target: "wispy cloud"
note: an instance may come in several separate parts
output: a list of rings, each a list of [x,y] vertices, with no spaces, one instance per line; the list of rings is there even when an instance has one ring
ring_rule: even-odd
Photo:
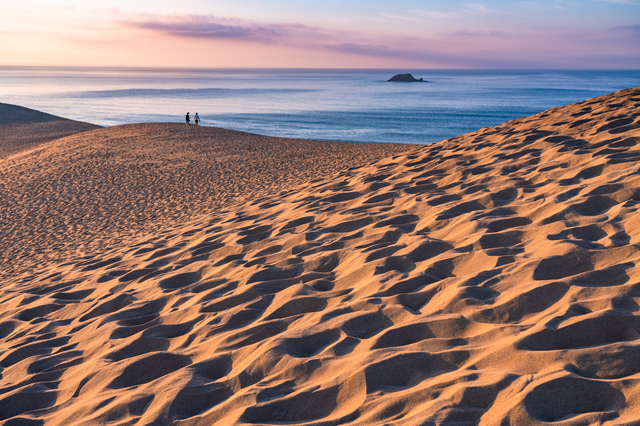
[[[623,26],[612,28],[611,31],[618,34],[622,34],[626,37],[629,37],[631,39],[636,39],[640,41],[640,25],[631,25],[627,26]],[[638,51],[640,51],[640,44],[636,46]]]
[[[504,37],[506,34],[503,32],[498,31],[488,32],[471,32],[466,29],[462,29],[464,30],[459,30],[451,34],[456,37]]]
[[[625,4],[632,5],[636,5],[636,6],[640,4],[637,0],[596,0],[596,1],[612,3]]]
[[[230,39],[259,42],[270,43],[293,32],[302,30],[310,32],[314,30],[301,24],[267,24],[245,23],[238,20],[217,17],[210,15],[182,14],[174,15],[143,15],[120,20],[121,24],[133,28],[153,31],[179,37],[214,39]]]
[[[533,9],[544,10],[558,10],[556,9],[566,10],[566,8],[557,4],[550,5],[550,4],[543,3],[530,1],[520,1],[521,4],[525,6]]]
[[[398,20],[416,22],[424,22],[424,19],[403,16],[385,13],[381,13],[382,16],[393,19]]]
[[[425,48],[404,48],[385,45],[360,44],[352,43],[339,43],[337,44],[327,44],[319,47],[331,51],[346,54],[382,58],[396,60],[423,61],[429,62],[435,64],[443,64],[452,66],[459,65],[460,58],[450,54],[435,51]]]
[[[467,4],[464,6],[468,9],[465,9],[466,12],[471,13],[486,15],[487,14],[499,14],[506,13],[506,12],[487,8],[484,4]]]
[[[470,67],[489,68],[611,66],[637,67],[640,62],[640,26],[630,19],[611,24],[606,28],[583,25],[571,26],[553,25],[544,9],[570,4],[574,7],[576,1],[520,0],[516,2],[522,15],[545,16],[543,29],[527,24],[526,19],[518,16],[512,2],[503,12],[493,5],[506,3],[479,3],[485,0],[464,0],[479,2],[466,4],[453,12],[425,9],[408,9],[382,14],[341,16],[339,26],[334,19],[315,19],[299,23],[255,18],[226,17],[177,11],[166,13],[129,12],[111,8],[96,10],[85,20],[80,11],[59,11],[55,20],[43,14],[30,25],[11,25],[27,12],[21,9],[10,15],[0,16],[0,55],[5,40],[20,39],[38,47],[45,55],[47,50],[39,45],[55,46],[48,51],[63,51],[61,46],[68,49],[71,60],[94,50],[96,45],[109,47],[112,52],[129,52],[132,63],[165,55],[164,51],[178,53],[194,64],[208,63],[201,54],[191,57],[191,48],[186,54],[181,47],[195,45],[212,48],[225,64],[241,63],[247,65],[274,64],[276,60],[291,66],[326,63],[332,66],[366,66],[379,67],[406,64],[427,67]],[[597,0],[623,3],[607,9],[634,8],[640,0]],[[612,58],[602,66],[599,60],[606,57]],[[115,63],[123,54],[112,53]],[[502,19],[507,16],[514,16],[514,20]],[[16,54],[12,51],[4,57]]]
[[[328,50],[343,53],[372,56],[389,57],[406,57],[407,52],[385,45],[372,45],[352,43],[341,43],[337,44],[326,44],[322,46]]]
[[[385,45],[376,45],[345,43],[317,46],[327,50],[352,55],[357,55],[389,59],[395,61],[408,61],[420,63],[427,63],[433,66],[457,67],[492,68],[526,68],[548,66],[553,63],[542,61],[538,58],[532,58],[515,55],[508,57],[502,54],[497,54],[489,52],[481,52],[473,47],[465,51],[461,51],[457,49],[451,50],[448,43],[445,48],[431,48],[414,46],[408,48]],[[481,39],[477,43],[485,43]]]
[[[176,36],[198,38],[218,38],[241,39],[266,39],[271,38],[276,35],[274,31],[262,28],[256,28],[219,24],[211,22],[207,23],[189,22],[166,22],[148,21],[146,22],[127,22],[132,27],[162,32]]]
[[[412,11],[412,12],[423,15],[433,18],[444,19],[459,17],[460,15],[456,13],[443,12],[439,11],[416,10],[415,10]]]

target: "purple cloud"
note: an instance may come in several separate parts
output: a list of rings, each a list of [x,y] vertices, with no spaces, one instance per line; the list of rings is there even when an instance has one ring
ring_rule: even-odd
[[[484,15],[489,14],[502,14],[506,12],[491,9],[487,8],[484,4],[466,4],[465,6],[469,8],[464,10],[468,13],[472,13]]]
[[[595,67],[604,56],[613,55],[606,63],[634,64],[639,62],[632,57],[637,55],[636,40],[640,39],[640,24],[599,30],[595,29],[579,31],[574,30],[554,31],[536,35],[488,31],[472,32],[465,29],[452,33],[421,37],[385,37],[381,44],[379,36],[355,31],[333,31],[292,23],[256,22],[194,14],[157,15],[147,14],[127,17],[118,21],[126,26],[184,38],[219,40],[225,39],[283,46],[311,51],[335,52],[348,55],[382,59],[384,63],[410,63],[444,67],[511,68],[537,68],[565,66],[576,67],[584,66]],[[485,10],[478,6],[477,10]]]
[[[466,29],[462,30],[458,30],[451,35],[458,37],[504,37],[506,33],[498,31],[488,32],[471,32]]]
[[[439,51],[430,49],[423,47],[392,47],[384,45],[369,45],[349,43],[321,46],[328,50],[347,54],[356,55],[422,62],[449,67],[473,67],[484,68],[507,67],[530,67],[534,64],[532,61],[525,59],[493,57],[482,53],[477,55],[450,51]]]
[[[340,43],[338,44],[325,44],[323,47],[329,50],[342,53],[371,56],[390,57],[406,58],[407,52],[402,50],[392,48],[392,47],[384,45],[368,45],[352,43]]]
[[[631,25],[627,26],[622,26],[613,28],[612,31],[621,34],[634,38],[640,38],[640,25]]]
[[[134,23],[129,23],[130,26],[142,29],[157,31],[177,36],[197,38],[221,38],[244,39],[250,39],[261,38],[265,36],[274,36],[275,34],[271,31],[259,28],[258,29],[239,26],[234,26],[212,23],[204,23],[182,22],[175,23],[153,22],[138,22]]]
[[[314,30],[300,24],[268,24],[264,25],[244,24],[231,20],[208,15],[191,15],[166,16],[162,15],[146,15],[139,19],[129,19],[120,21],[123,25],[134,28],[159,32],[179,37],[214,39],[230,39],[270,43],[280,37],[286,37],[290,32],[303,30],[312,31]]]

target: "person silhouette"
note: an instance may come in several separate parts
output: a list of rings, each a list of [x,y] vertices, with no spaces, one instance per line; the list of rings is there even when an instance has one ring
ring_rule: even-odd
[[[195,116],[194,117],[195,125],[199,125],[198,124],[200,120],[198,113],[196,112]]]
[[[186,124],[189,125],[190,123],[190,117],[189,112],[187,112],[186,117]]]

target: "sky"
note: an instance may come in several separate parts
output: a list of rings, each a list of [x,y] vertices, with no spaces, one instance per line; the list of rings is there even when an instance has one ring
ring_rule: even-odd
[[[0,0],[0,65],[75,66],[307,68],[376,68],[539,69],[640,69],[640,0],[578,0],[496,1],[340,0],[224,0],[129,0],[90,2],[86,1]]]

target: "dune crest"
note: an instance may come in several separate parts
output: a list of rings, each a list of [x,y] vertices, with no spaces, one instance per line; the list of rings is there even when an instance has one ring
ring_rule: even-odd
[[[99,252],[5,281],[0,296],[0,419],[12,424],[166,424],[189,425],[233,424],[412,425],[435,424],[630,424],[640,422],[640,318],[638,314],[640,245],[640,87],[562,107],[410,151],[261,198],[249,199],[224,211],[141,238],[136,243]]]

